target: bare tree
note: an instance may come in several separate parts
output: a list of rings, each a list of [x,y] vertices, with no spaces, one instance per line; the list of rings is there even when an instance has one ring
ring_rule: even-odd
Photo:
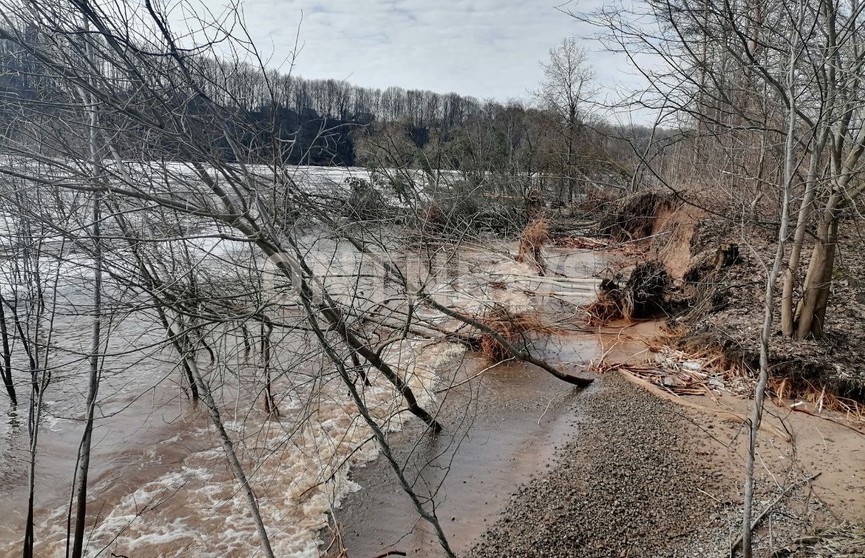
[[[258,535],[258,551],[270,556],[277,552],[273,524],[280,515],[267,482],[258,472],[257,454],[237,416],[248,416],[248,428],[285,433],[277,443],[291,447],[309,426],[316,403],[337,381],[354,406],[351,424],[364,422],[421,517],[432,525],[448,555],[453,554],[435,512],[435,502],[420,497],[388,445],[387,426],[407,414],[433,434],[444,427],[427,387],[387,352],[413,335],[423,340],[457,333],[440,323],[453,319],[497,338],[510,353],[579,387],[591,381],[561,372],[532,349],[508,341],[472,313],[435,297],[434,277],[398,264],[403,231],[346,217],[346,196],[332,184],[309,184],[297,178],[299,169],[286,165],[284,154],[291,148],[269,123],[248,118],[249,103],[270,103],[287,92],[268,71],[242,28],[197,21],[214,38],[212,43],[187,44],[201,29],[178,33],[170,27],[164,9],[147,0],[139,11],[75,0],[60,6],[3,2],[1,38],[33,61],[32,73],[51,86],[57,97],[21,101],[15,106],[27,126],[3,136],[3,150],[30,163],[23,168],[3,162],[0,172],[46,197],[64,200],[65,221],[53,224],[48,206],[35,221],[78,251],[68,264],[102,280],[102,300],[94,302],[105,319],[109,293],[115,307],[153,326],[160,334],[158,348],[136,341],[121,349],[110,348],[95,328],[90,350],[75,357],[91,366],[74,370],[83,378],[99,380],[98,362],[127,355],[142,359],[164,344],[181,374],[179,382],[201,398],[248,518]],[[257,69],[231,87],[214,77],[235,67],[230,60],[213,67],[217,44],[232,43]],[[77,476],[78,511],[70,548],[77,554],[87,536],[86,473]],[[96,381],[83,404],[86,426],[107,418],[97,412],[103,390]],[[471,112],[471,103],[451,98],[440,109],[456,120]],[[385,290],[370,287],[370,266],[386,269],[394,284]],[[411,200],[423,199],[423,180],[412,179],[400,210],[411,214]],[[308,400],[303,413],[276,413],[282,396]],[[395,112],[405,111],[408,97],[395,89],[384,96]],[[323,102],[344,103],[342,91],[324,92]],[[253,413],[263,394],[267,410],[259,422]],[[351,450],[327,465],[336,471],[351,456]],[[256,345],[251,339],[258,325],[258,359],[249,358]],[[418,118],[422,102],[412,95],[411,110]],[[91,543],[108,547],[118,534]],[[63,307],[97,322],[99,317]],[[35,536],[31,527],[27,543],[32,550]]]
[[[577,157],[576,148],[578,137],[587,114],[585,106],[591,94],[591,84],[594,77],[594,72],[589,65],[585,51],[574,38],[567,38],[549,52],[549,62],[540,64],[544,71],[544,81],[536,96],[543,106],[553,111],[560,120],[559,130],[564,146],[562,165],[568,201],[573,201],[576,192],[577,178]]]

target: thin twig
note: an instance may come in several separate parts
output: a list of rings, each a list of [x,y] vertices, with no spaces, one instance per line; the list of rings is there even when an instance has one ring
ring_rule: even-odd
[[[545,409],[539,418],[537,422],[539,426],[543,417],[544,417],[552,403],[556,398],[557,397],[551,397]]]
[[[790,485],[780,494],[753,520],[750,531],[753,531],[777,504],[794,490],[803,485],[809,483],[821,475],[821,472],[818,472],[797,483]],[[732,543],[730,551],[730,557],[734,558],[739,547],[742,543],[744,534],[740,534],[738,538]]]
[[[460,386],[473,380],[477,378],[488,371],[502,364],[510,362],[516,359],[514,357],[510,357],[506,359],[501,361],[500,361],[485,368],[480,371],[474,375],[456,384],[450,385],[444,388],[435,391],[436,395],[437,394],[443,393]]]

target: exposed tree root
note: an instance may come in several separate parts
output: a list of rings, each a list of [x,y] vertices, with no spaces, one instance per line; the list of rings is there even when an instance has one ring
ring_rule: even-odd
[[[587,320],[588,325],[595,326],[602,326],[621,319],[624,317],[623,303],[623,298],[620,290],[617,284],[613,281],[605,278],[600,284],[598,294],[595,300],[584,308],[588,315]]]
[[[530,313],[522,313],[514,314],[504,307],[497,305],[478,319],[485,325],[493,330],[511,345],[517,346],[525,344],[525,335],[530,332],[545,334],[552,334],[561,332],[559,329],[542,321],[538,315]],[[490,334],[482,334],[479,343],[480,350],[487,361],[493,364],[512,358],[511,351]]]
[[[663,209],[671,209],[680,205],[679,201],[672,195],[653,192],[644,192],[623,199],[613,210],[602,216],[599,225],[599,232],[620,242],[644,238],[650,236],[654,231],[658,213]]]
[[[537,268],[540,275],[545,275],[546,269],[542,251],[543,245],[550,239],[548,222],[544,219],[537,219],[528,224],[521,234],[519,248],[519,253],[516,259],[519,262],[534,264]]]
[[[653,318],[667,314],[671,304],[667,299],[667,291],[671,283],[669,276],[663,264],[655,259],[640,264],[635,267],[624,286],[619,285],[614,279],[605,279],[601,282],[597,299],[587,306],[588,319],[589,325],[604,325],[620,319],[632,320]]]

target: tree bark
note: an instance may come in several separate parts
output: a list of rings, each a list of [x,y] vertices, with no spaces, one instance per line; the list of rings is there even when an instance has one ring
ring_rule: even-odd
[[[6,319],[4,306],[6,301],[0,294],[0,338],[2,338],[2,357],[3,361],[0,370],[5,387],[13,407],[17,407],[18,404],[16,392],[12,378],[11,347],[9,341],[9,334]]]
[[[799,209],[795,231],[787,267],[785,271],[781,301],[781,324],[782,334],[786,337],[792,337],[796,329],[793,298],[796,282],[796,272],[799,266],[807,226],[811,219],[817,183],[817,177],[820,159],[825,143],[825,133],[812,152],[805,187],[804,196]]]
[[[762,419],[765,393],[769,378],[769,357],[775,301],[774,297],[778,279],[782,264],[789,225],[789,209],[796,157],[795,148],[796,117],[794,88],[795,82],[795,62],[799,52],[795,45],[790,47],[787,88],[791,102],[787,112],[787,131],[784,152],[785,157],[782,190],[780,225],[778,233],[775,254],[771,268],[766,269],[766,282],[764,302],[764,318],[760,336],[759,373],[749,423],[749,440],[746,458],[742,531],[743,558],[752,558],[752,517],[755,461],[759,430]],[[804,4],[800,4],[800,25],[804,14]]]
[[[84,535],[87,512],[88,479],[94,418],[100,380],[102,335],[101,334],[103,265],[101,231],[101,192],[94,192],[92,214],[92,232],[94,268],[92,331],[92,343],[89,361],[90,366],[84,430],[79,448],[78,467],[75,476],[74,492],[77,499],[75,503],[75,526],[71,554],[71,558],[81,558],[83,553]],[[100,155],[97,143],[99,120],[94,95],[84,95],[82,90],[82,99],[89,99],[89,146],[92,169],[92,180],[97,184],[102,180]],[[89,41],[85,47],[89,63],[93,63],[93,47]],[[85,20],[84,30],[89,30]]]
[[[821,338],[824,333],[825,317],[831,288],[832,275],[836,250],[838,227],[838,220],[833,211],[826,210],[818,223],[817,238],[812,254],[804,285],[804,295],[797,310],[797,327],[795,337],[800,340],[810,337],[817,339]]]

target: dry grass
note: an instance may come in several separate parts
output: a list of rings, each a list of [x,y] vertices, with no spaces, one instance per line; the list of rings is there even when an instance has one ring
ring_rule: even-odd
[[[817,533],[813,535],[800,538],[795,543],[795,548],[791,553],[787,549],[777,552],[772,556],[789,556],[793,558],[845,558],[862,557],[865,553],[865,526],[852,524],[842,524]]]
[[[834,411],[846,414],[848,418],[857,421],[865,421],[865,407],[860,403],[852,399],[840,397],[825,386],[816,385],[809,382],[793,382],[789,377],[770,377],[768,387],[770,392],[779,402],[790,401],[802,401],[812,404],[818,413],[825,410]]]
[[[545,322],[536,313],[512,313],[502,306],[495,306],[480,318],[481,322],[493,330],[509,344],[518,348],[525,342],[525,334],[529,333],[550,334],[561,333],[559,329]],[[485,334],[480,337],[480,349],[486,360],[492,363],[502,362],[512,356],[508,349],[491,335]]]

